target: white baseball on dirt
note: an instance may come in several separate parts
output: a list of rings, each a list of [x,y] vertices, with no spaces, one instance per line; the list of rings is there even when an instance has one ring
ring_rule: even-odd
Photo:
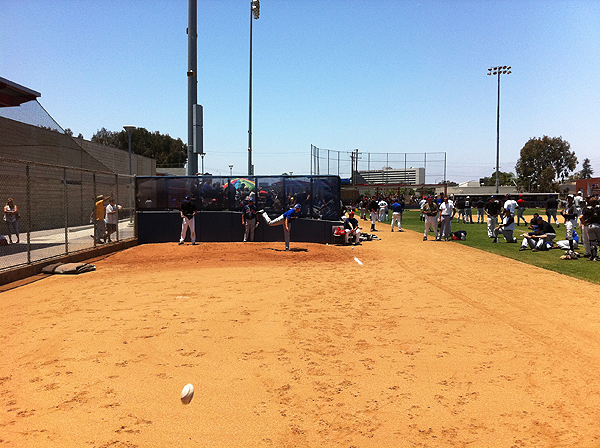
[[[190,403],[193,397],[194,393],[194,388],[192,384],[186,384],[182,390],[181,395],[181,402],[186,405]]]

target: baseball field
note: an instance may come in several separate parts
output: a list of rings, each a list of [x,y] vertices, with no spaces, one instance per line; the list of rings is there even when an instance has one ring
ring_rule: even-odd
[[[420,232],[379,232],[380,239],[355,247],[292,243],[293,251],[283,252],[283,243],[215,243],[179,246],[175,243],[138,246],[94,261],[97,271],[74,276],[58,275],[43,277],[0,294],[0,445],[8,447],[86,447],[90,448],[181,447],[600,447],[600,286],[455,243],[422,242]],[[182,405],[179,394],[186,383],[194,384],[196,394],[189,405]]]

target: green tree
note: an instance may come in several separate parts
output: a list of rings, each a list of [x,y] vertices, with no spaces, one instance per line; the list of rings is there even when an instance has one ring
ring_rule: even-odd
[[[516,180],[515,174],[511,172],[505,172],[499,171],[499,185],[504,186],[508,186],[508,185],[512,186]],[[496,176],[495,172],[489,177],[485,177],[480,179],[480,185],[485,186],[496,186]]]
[[[518,178],[518,183],[521,188],[533,192],[540,192],[557,191],[557,185],[556,180],[564,181],[576,167],[577,163],[577,159],[574,152],[570,151],[570,144],[560,137],[551,138],[546,135],[541,138],[531,138],[521,150],[520,155],[515,167]]]
[[[183,166],[187,159],[187,145],[180,139],[174,139],[167,134],[165,135],[157,131],[151,132],[143,128],[136,128],[131,132],[132,148],[132,152],[144,156],[154,158],[158,166]],[[124,130],[117,132],[110,131],[103,127],[94,134],[91,141],[102,144],[113,146],[122,150],[128,151],[128,147],[129,141],[127,132]]]
[[[579,178],[582,179],[587,179],[591,178],[594,172],[592,168],[591,167],[590,159],[589,158],[585,158],[582,164],[582,169],[579,173]]]

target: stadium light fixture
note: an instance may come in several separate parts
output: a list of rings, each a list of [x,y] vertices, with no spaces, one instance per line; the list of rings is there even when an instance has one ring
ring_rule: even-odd
[[[498,79],[498,90],[497,113],[497,137],[496,160],[496,194],[500,193],[499,192],[499,146],[500,124],[500,79],[501,75],[506,75],[511,74],[511,66],[496,66],[498,67],[489,68],[487,75],[489,76],[493,75],[497,75]]]
[[[259,0],[251,0],[250,33],[250,51],[249,74],[249,112],[248,147],[248,176],[254,175],[254,168],[252,162],[252,24],[253,18],[258,20],[260,13],[260,5]]]
[[[234,165],[232,164],[229,165],[230,173],[230,177],[232,177],[232,169]]]

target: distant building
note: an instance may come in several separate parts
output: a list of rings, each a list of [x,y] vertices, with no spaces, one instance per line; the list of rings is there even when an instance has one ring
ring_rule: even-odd
[[[393,169],[389,167],[384,167],[380,170],[358,171],[355,175],[355,184],[396,184],[419,185],[425,183],[425,169],[423,168]]]

